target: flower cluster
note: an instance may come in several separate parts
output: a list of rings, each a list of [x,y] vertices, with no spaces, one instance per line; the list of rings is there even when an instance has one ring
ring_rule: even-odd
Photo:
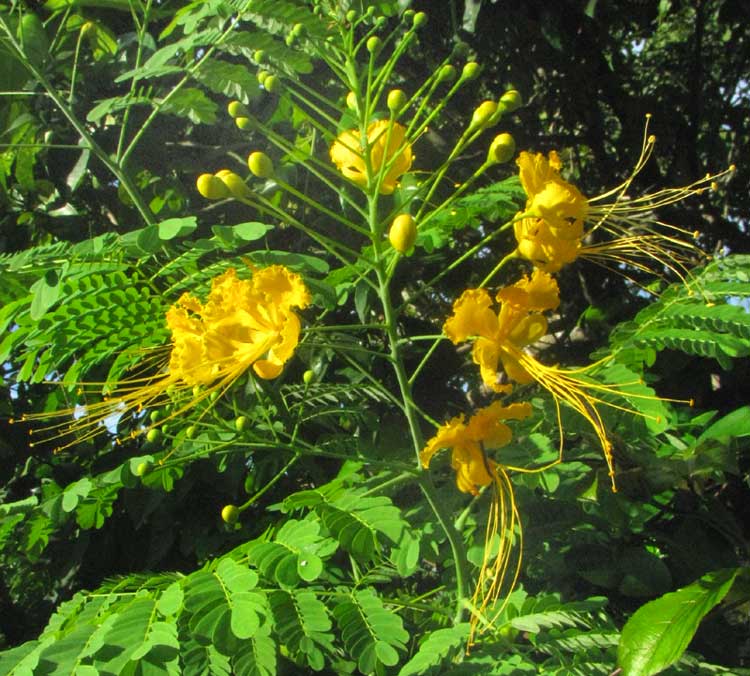
[[[29,420],[42,420],[70,415],[77,416],[73,423],[59,423],[35,431],[58,437],[71,433],[77,438],[60,448],[92,438],[105,429],[104,421],[110,417],[177,402],[169,416],[139,431],[144,432],[191,409],[217,391],[222,393],[239,377],[251,368],[262,379],[275,379],[294,352],[299,340],[301,325],[294,308],[305,308],[310,303],[310,294],[300,276],[279,265],[253,271],[251,279],[240,279],[232,268],[213,279],[206,303],[186,292],[166,313],[166,323],[171,333],[171,344],[151,356],[151,361],[164,358],[162,374],[121,380],[113,394],[100,401],[71,409],[25,416]]]

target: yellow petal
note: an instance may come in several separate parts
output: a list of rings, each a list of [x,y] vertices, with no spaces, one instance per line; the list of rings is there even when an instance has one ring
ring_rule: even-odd
[[[427,468],[432,458],[440,449],[453,447],[465,439],[465,425],[463,424],[464,416],[461,415],[452,419],[447,423],[438,428],[437,433],[426,443],[425,448],[420,451],[420,460],[423,467]]]
[[[253,289],[268,296],[269,301],[283,308],[299,307],[304,309],[310,302],[310,295],[304,283],[299,275],[290,271],[285,266],[275,265],[254,272],[252,281]]]
[[[484,289],[468,289],[455,302],[453,306],[453,314],[445,323],[443,329],[447,337],[455,344],[466,340],[472,336],[481,336],[491,339],[497,335],[499,328],[497,315],[491,310],[492,300],[488,292]]]

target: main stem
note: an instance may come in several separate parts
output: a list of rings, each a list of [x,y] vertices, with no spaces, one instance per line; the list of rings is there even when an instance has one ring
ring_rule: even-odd
[[[394,369],[403,403],[403,409],[406,416],[418,465],[421,469],[419,454],[424,445],[424,440],[419,424],[416,409],[413,403],[411,388],[402,357],[397,329],[396,315],[391,301],[388,276],[382,250],[382,233],[378,230],[379,221],[377,212],[378,200],[377,195],[368,195],[368,219],[372,237],[374,256],[374,266],[377,278],[377,287],[384,315],[384,329],[388,340],[391,360]],[[445,533],[452,551],[456,573],[456,584],[457,598],[454,622],[460,622],[464,614],[468,565],[463,544],[440,500],[435,487],[428,473],[422,473],[419,479],[420,488]]]

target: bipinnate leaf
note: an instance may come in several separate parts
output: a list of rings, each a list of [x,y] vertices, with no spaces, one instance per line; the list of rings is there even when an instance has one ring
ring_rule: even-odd
[[[465,648],[469,633],[469,623],[461,623],[452,627],[436,630],[429,634],[422,642],[418,650],[406,664],[398,671],[398,676],[414,676],[432,673],[431,668],[436,668],[458,651]]]
[[[663,596],[642,606],[628,621],[623,629],[618,649],[618,662],[625,676],[650,676],[658,673],[679,659],[692,639],[702,618],[723,599],[730,589],[739,569],[723,569],[707,574],[692,584]]]

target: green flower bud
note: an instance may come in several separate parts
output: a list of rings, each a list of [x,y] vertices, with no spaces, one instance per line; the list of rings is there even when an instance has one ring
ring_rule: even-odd
[[[264,88],[270,93],[275,93],[279,90],[280,86],[280,81],[278,77],[274,75],[271,75],[265,79],[263,83]]]
[[[267,71],[263,70],[262,70],[258,72],[257,77],[258,82],[262,85],[264,84],[266,79],[272,75]]]
[[[301,37],[304,33],[305,28],[303,24],[301,23],[296,23],[293,27],[291,33],[293,35],[296,37]]]
[[[137,465],[135,472],[135,476],[142,477],[149,473],[153,465],[149,462],[142,462]]]
[[[297,41],[298,37],[298,36],[291,32],[286,36],[285,40],[285,44],[290,47]]]
[[[366,43],[366,48],[370,53],[375,54],[381,50],[382,44],[382,40],[377,36],[371,36]]]
[[[357,99],[356,94],[351,90],[347,95],[346,100],[346,104],[347,108],[356,113],[358,109],[357,103]]]
[[[238,432],[243,432],[247,427],[249,422],[246,416],[240,416],[235,419],[235,427]]]
[[[345,17],[347,22],[352,23],[356,20],[357,16],[357,12],[355,10],[351,9],[346,13]]]
[[[303,374],[302,378],[304,383],[309,385],[312,381],[314,378],[314,373],[312,370],[308,369]]]
[[[205,173],[199,176],[196,182],[197,190],[205,199],[216,200],[225,198],[229,196],[229,191],[225,184],[220,179],[214,175]]]
[[[500,103],[504,105],[507,112],[513,112],[524,104],[520,93],[516,90],[510,90],[505,92],[500,99]]]
[[[236,100],[232,100],[228,105],[227,110],[230,116],[234,118],[241,117],[246,117],[250,115],[249,111],[245,105],[241,102]]]
[[[274,172],[274,168],[273,163],[269,157],[264,153],[259,151],[255,151],[248,156],[248,167],[253,175],[259,178],[268,178],[272,176]]]
[[[486,100],[479,105],[475,110],[473,114],[469,129],[472,130],[489,126],[491,119],[497,111],[498,105],[495,101]]]
[[[233,505],[229,504],[229,505],[224,506],[221,512],[221,517],[224,522],[230,525],[236,524],[239,519],[240,513],[238,506]]]
[[[235,117],[235,123],[238,128],[242,130],[250,129],[252,126],[252,122],[250,118],[246,117]]]
[[[472,61],[465,64],[462,71],[461,80],[471,80],[478,76],[480,66],[477,62]]]
[[[516,145],[514,139],[509,133],[501,133],[494,138],[490,146],[487,157],[487,163],[490,164],[504,163],[509,161],[515,155]]]
[[[426,13],[421,11],[414,14],[413,18],[412,23],[415,29],[419,29],[427,23],[428,18]]]
[[[188,439],[192,439],[196,437],[198,432],[198,429],[196,425],[190,425],[186,430],[186,436]]]
[[[437,76],[438,82],[449,81],[455,80],[456,75],[456,70],[454,66],[450,64],[446,64],[439,70]]]
[[[265,50],[259,49],[254,52],[253,56],[253,60],[258,64],[263,63],[266,59],[267,54]]]
[[[399,89],[392,89],[387,96],[387,106],[390,111],[395,114],[401,111],[407,102],[405,93]]]
[[[146,438],[149,443],[157,443],[161,439],[162,435],[162,431],[156,428],[151,428],[147,433]]]

